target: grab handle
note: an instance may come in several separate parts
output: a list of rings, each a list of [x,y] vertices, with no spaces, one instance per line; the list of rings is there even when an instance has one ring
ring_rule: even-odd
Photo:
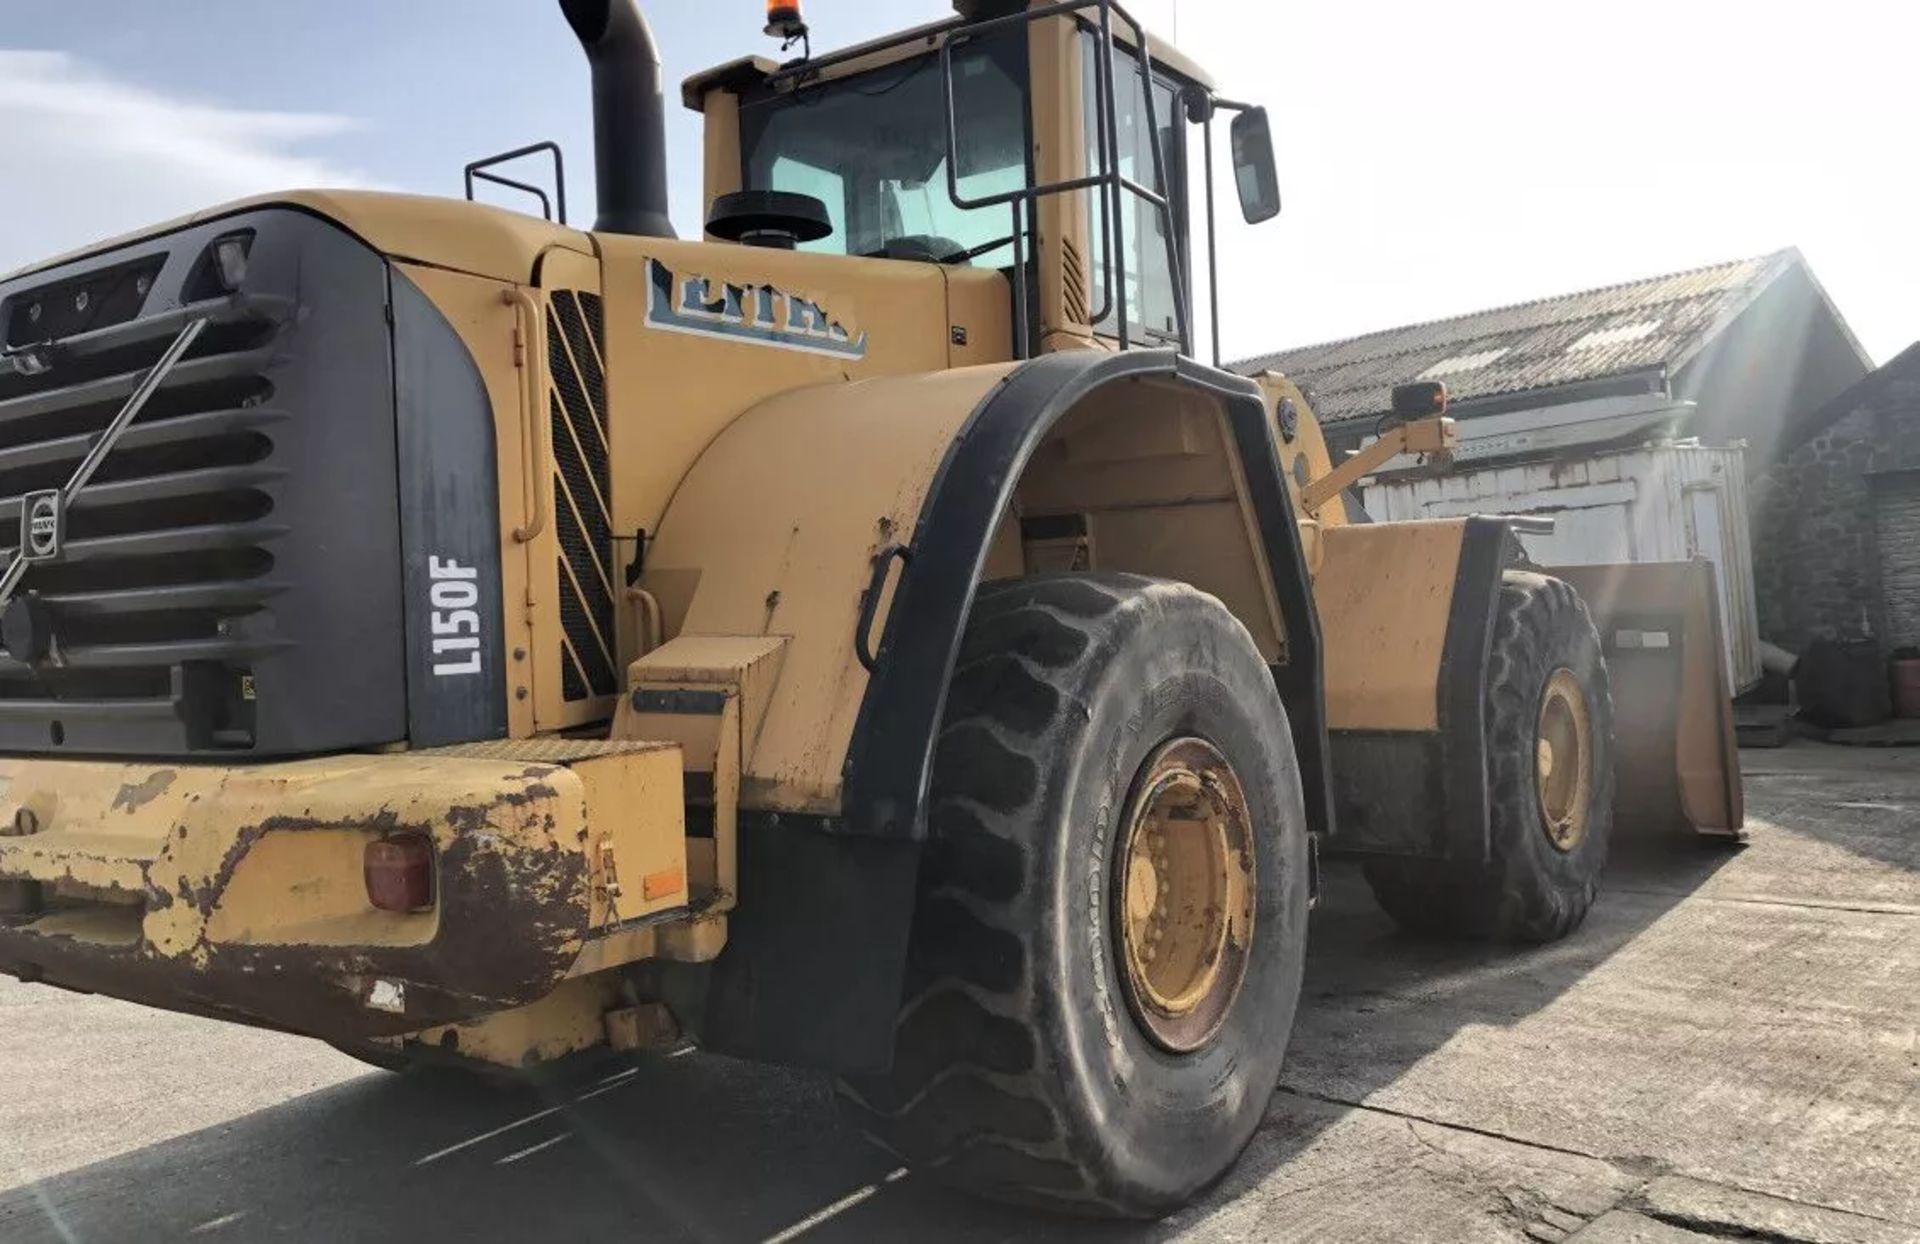
[[[904,571],[911,561],[910,549],[899,544],[888,544],[873,557],[871,582],[862,595],[860,612],[855,637],[855,655],[869,674],[876,670],[877,656],[871,645],[871,631],[892,562],[897,558],[901,563]]]
[[[550,426],[546,411],[545,392],[538,345],[543,313],[529,289],[514,287],[503,292],[502,300],[516,307],[515,338],[516,364],[522,369],[522,408],[521,421],[523,504],[528,521],[512,530],[514,540],[521,543],[532,542],[545,528],[547,521],[543,480],[551,457]]]

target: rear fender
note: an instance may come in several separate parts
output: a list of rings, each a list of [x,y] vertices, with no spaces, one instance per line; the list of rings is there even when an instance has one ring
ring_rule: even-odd
[[[739,829],[740,904],[731,917],[727,950],[700,983],[701,1042],[709,1048],[762,1059],[860,1071],[889,1063],[937,730],[975,588],[993,569],[1016,493],[1056,425],[1105,401],[1125,406],[1131,381],[1189,395],[1215,415],[1233,464],[1226,488],[1246,503],[1219,535],[1246,550],[1254,573],[1198,585],[1230,598],[1240,583],[1242,620],[1265,647],[1295,731],[1310,825],[1323,829],[1330,820],[1318,627],[1267,404],[1252,382],[1157,351],[1050,354],[1022,364],[803,391],[767,402],[716,441],[670,507],[643,578],[688,632],[791,634],[777,690],[743,780]],[[1151,561],[1179,543],[1131,530],[1133,559],[1094,567],[1192,577]],[[873,642],[871,676],[862,672],[854,634],[863,593],[878,593],[860,642]],[[1229,557],[1188,542],[1189,561],[1225,567]],[[1050,485],[1077,488],[1099,473],[1064,472]],[[1080,498],[1066,508],[1084,512],[1123,508]],[[675,578],[687,582],[690,604],[675,604]],[[822,763],[841,754],[845,763],[830,775]],[[802,464],[824,461],[834,469],[807,473]]]
[[[1221,536],[1246,545],[1262,587],[1257,591],[1235,589],[1229,572],[1217,583],[1195,580],[1214,552],[1186,540],[1176,521],[1166,521],[1161,548],[1143,538],[1124,542],[1130,556],[1117,562],[1093,549],[1089,567],[1177,577],[1222,596],[1266,651],[1293,725],[1309,825],[1318,833],[1331,828],[1320,624],[1313,608],[1305,558],[1266,400],[1254,383],[1163,351],[1136,350],[1118,354],[1081,350],[1041,356],[1017,368],[977,406],[930,489],[912,541],[910,571],[903,575],[846,760],[846,813],[850,829],[882,836],[924,837],[927,793],[937,727],[976,586],[989,575],[998,533],[1021,491],[1029,505],[1045,490],[1043,510],[1122,511],[1134,502],[1101,492],[1088,471],[1058,472],[1050,488],[1037,457],[1052,433],[1078,414],[1100,415],[1103,403],[1119,408],[1131,383],[1159,385],[1204,400],[1221,419],[1229,445],[1245,529]]]

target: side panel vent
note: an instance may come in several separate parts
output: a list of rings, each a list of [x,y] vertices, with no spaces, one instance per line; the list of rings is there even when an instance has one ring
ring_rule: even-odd
[[[590,293],[559,289],[552,294],[547,325],[550,418],[554,461],[554,509],[559,548],[557,571],[562,630],[560,664],[563,699],[570,703],[616,694],[619,684],[615,623],[614,557],[610,511],[610,483],[601,298]]]

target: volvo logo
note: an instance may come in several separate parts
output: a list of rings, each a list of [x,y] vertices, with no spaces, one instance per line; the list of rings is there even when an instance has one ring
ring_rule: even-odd
[[[26,494],[22,501],[21,555],[29,562],[51,561],[60,557],[64,536],[64,511],[63,494],[57,489]]]
[[[73,497],[86,487],[97,470],[145,405],[208,324],[205,317],[188,321],[96,438],[64,488],[27,493],[21,500],[20,539],[13,557],[0,576],[0,618],[7,618],[5,647],[16,660],[31,661],[39,658],[22,652],[44,655],[48,618],[43,602],[17,602],[14,596],[29,565],[59,559],[65,545],[64,517]],[[10,607],[22,603],[25,612]]]

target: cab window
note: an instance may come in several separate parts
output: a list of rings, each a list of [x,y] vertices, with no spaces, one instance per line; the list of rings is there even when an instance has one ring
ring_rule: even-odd
[[[1127,191],[1120,192],[1118,208],[1123,236],[1124,290],[1130,333],[1157,342],[1180,345],[1175,282],[1170,266],[1164,216],[1158,207]],[[1167,185],[1156,182],[1149,120],[1137,61],[1130,49],[1115,43],[1112,73],[1120,173],[1165,195]],[[1178,94],[1174,83],[1156,76],[1153,82],[1153,120],[1158,128],[1168,182],[1182,190],[1172,196],[1177,247],[1184,254],[1186,237],[1184,131],[1177,108]],[[1093,307],[1109,309],[1095,331],[1105,335],[1117,335],[1116,309],[1109,297],[1110,275],[1100,263],[1103,231],[1108,227],[1099,192],[1088,191]],[[1089,174],[1099,171],[1097,77],[1098,39],[1092,31],[1081,30],[1083,102],[1087,140],[1086,167]]]
[[[938,56],[924,55],[883,68],[743,100],[740,120],[745,188],[799,191],[826,202],[834,233],[801,249],[838,254],[959,261],[968,256],[986,266],[1007,266],[1012,258],[1012,217],[1008,207],[958,208],[949,195],[945,114]],[[1026,39],[997,37],[968,42],[953,55],[959,152],[958,183],[962,197],[975,198],[1019,189],[1029,184]]]

